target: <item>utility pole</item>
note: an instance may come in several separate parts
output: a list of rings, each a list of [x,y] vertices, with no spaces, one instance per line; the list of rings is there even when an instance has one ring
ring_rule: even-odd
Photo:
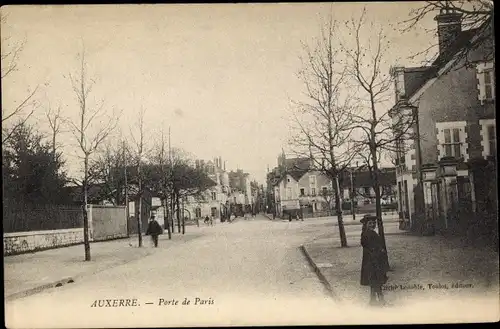
[[[129,209],[128,188],[127,169],[126,152],[125,145],[125,141],[123,141],[123,155],[124,175],[124,188],[125,198],[126,218],[127,231],[127,235],[128,237],[130,233],[129,230]]]
[[[174,212],[175,208],[174,207],[174,200],[173,185],[171,186],[170,201],[170,219],[169,219],[171,226],[172,230],[171,228],[172,233],[175,233]],[[171,183],[173,180],[173,169],[172,165],[171,148],[171,129],[169,125],[169,165],[170,177]]]
[[[351,191],[350,195],[351,201],[351,207],[352,217],[354,221],[355,219],[355,204],[354,195],[355,193],[353,179],[353,171],[351,167],[350,173],[350,177]]]
[[[164,223],[164,227],[167,231],[169,240],[172,239],[170,221],[169,223],[168,199],[167,195],[168,195],[168,175],[165,170],[165,162],[164,155],[165,150],[164,146],[164,131],[162,127],[162,136],[161,159],[161,172],[163,176],[162,179],[161,189],[163,193],[163,197],[161,201],[163,210]]]

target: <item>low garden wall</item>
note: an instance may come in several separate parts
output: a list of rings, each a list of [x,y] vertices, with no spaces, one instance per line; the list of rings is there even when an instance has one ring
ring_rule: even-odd
[[[20,232],[10,233],[4,233],[3,240],[4,252],[4,256],[37,251],[82,243],[83,241],[83,228],[75,228],[73,229],[47,230],[41,231]]]

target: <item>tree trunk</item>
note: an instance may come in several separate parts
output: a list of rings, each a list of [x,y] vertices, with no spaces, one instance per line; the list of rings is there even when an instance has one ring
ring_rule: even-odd
[[[124,185],[125,203],[126,215],[127,231],[127,235],[128,237],[130,233],[129,226],[129,220],[130,216],[129,209],[128,187],[127,172],[126,164],[124,164],[124,178],[125,182]]]
[[[185,234],[185,219],[184,204],[184,200],[182,200],[181,212],[182,216],[182,234]]]
[[[335,199],[338,223],[340,239],[341,241],[341,247],[347,247],[347,242],[345,230],[343,222],[342,211],[342,206],[340,197],[339,192],[340,194],[340,188],[339,184],[338,175],[336,175],[336,176],[333,182],[332,182]]]
[[[176,192],[175,202],[176,200],[177,214],[177,224],[178,232],[181,233],[181,221],[180,204],[180,199],[178,194]]]
[[[170,239],[172,238],[171,234],[171,230],[169,220],[168,212],[167,207],[168,207],[168,203],[166,198],[164,198],[163,200],[162,198],[162,203],[164,214],[164,226],[168,233],[168,238]]]
[[[140,177],[139,180],[139,203],[137,209],[138,217],[137,215],[138,239],[138,243],[139,247],[142,247],[142,183]]]
[[[85,155],[84,164],[84,173],[83,190],[84,194],[83,215],[84,237],[84,243],[85,261],[90,261],[91,259],[90,249],[89,236],[89,232],[88,209],[88,155]]]
[[[376,156],[376,151],[373,147],[371,153],[373,165],[373,185],[375,194],[376,204],[376,213],[378,228],[378,233],[382,239],[383,247],[386,251],[384,260],[386,268],[388,269],[390,268],[388,260],[388,256],[386,244],[385,234],[382,217],[381,200],[380,186],[379,182],[378,169],[378,162]]]
[[[355,192],[353,178],[353,174],[351,169],[350,172],[350,194],[351,204],[351,208],[352,218],[354,222],[355,220]]]
[[[380,186],[378,178],[378,165],[377,152],[376,137],[375,126],[377,121],[377,117],[375,107],[375,100],[373,94],[374,93],[370,93],[370,98],[372,117],[372,122],[370,132],[370,142],[369,140],[370,154],[372,159],[373,177],[373,185],[375,194],[376,202],[376,212],[378,228],[378,232],[381,238],[382,238],[383,246],[386,251],[385,256],[385,265],[388,270],[389,268],[388,255],[386,246],[385,235],[382,217],[381,205],[381,201]]]
[[[170,213],[169,220],[171,227],[172,233],[175,233],[175,221],[174,216],[175,212],[174,197],[173,191],[170,195],[169,200]]]

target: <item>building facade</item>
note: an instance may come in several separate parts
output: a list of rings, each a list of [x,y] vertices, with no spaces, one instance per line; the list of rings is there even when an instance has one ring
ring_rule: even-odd
[[[491,21],[476,29],[462,31],[460,15],[451,11],[443,11],[436,17],[439,40],[439,55],[432,65],[414,68],[396,67],[391,70],[395,83],[395,105],[391,110],[391,115],[395,123],[403,117],[414,117],[409,131],[413,137],[401,139],[397,144],[397,162],[396,166],[398,205],[403,228],[439,231],[462,231],[474,224],[463,218],[467,214],[483,211],[487,213],[496,212],[496,197],[484,173],[496,178],[496,140],[495,113],[494,62],[486,57],[494,44]],[[492,229],[496,225],[492,222],[484,225]],[[466,49],[470,44],[477,45],[470,50]]]
[[[332,215],[335,208],[335,201],[332,180],[314,166],[314,161],[308,158],[287,158],[281,154],[278,158],[278,166],[267,174],[268,193],[272,196],[272,206],[267,210],[276,217],[285,218],[290,215],[294,216],[298,213],[305,217],[315,217]],[[351,196],[359,210],[366,204],[375,204],[372,178],[365,167],[347,169],[340,175],[339,184],[342,191],[340,197],[343,204],[347,202],[351,210]],[[395,201],[396,179],[395,168],[382,168],[379,174],[379,181],[381,186],[383,203],[391,203]]]

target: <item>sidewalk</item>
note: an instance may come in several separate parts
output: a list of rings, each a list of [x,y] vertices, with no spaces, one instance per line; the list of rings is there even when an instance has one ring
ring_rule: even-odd
[[[84,244],[38,252],[4,257],[4,283],[5,301],[32,295],[46,289],[52,288],[57,285],[77,282],[80,277],[90,275],[140,259],[170,247],[174,244],[184,241],[185,242],[201,236],[200,232],[186,232],[185,236],[177,233],[172,235],[170,242],[166,233],[159,237],[159,248],[153,248],[150,236],[143,236],[143,248],[138,248],[138,235],[123,239],[92,243],[90,244],[91,256],[91,261],[84,261]]]
[[[390,304],[400,306],[412,306],[416,302],[455,300],[459,297],[466,298],[492,296],[498,300],[499,289],[498,282],[499,268],[498,253],[492,249],[467,246],[457,238],[447,238],[440,236],[413,236],[398,230],[395,225],[386,229],[386,240],[391,270],[388,274],[389,280],[384,287],[386,299]],[[314,269],[334,298],[349,305],[367,307],[369,297],[369,288],[359,285],[362,256],[362,248],[360,244],[360,232],[348,232],[348,248],[340,248],[338,238],[335,234],[318,232],[317,238],[303,245],[302,249]],[[464,285],[458,288],[453,285],[458,283]]]

